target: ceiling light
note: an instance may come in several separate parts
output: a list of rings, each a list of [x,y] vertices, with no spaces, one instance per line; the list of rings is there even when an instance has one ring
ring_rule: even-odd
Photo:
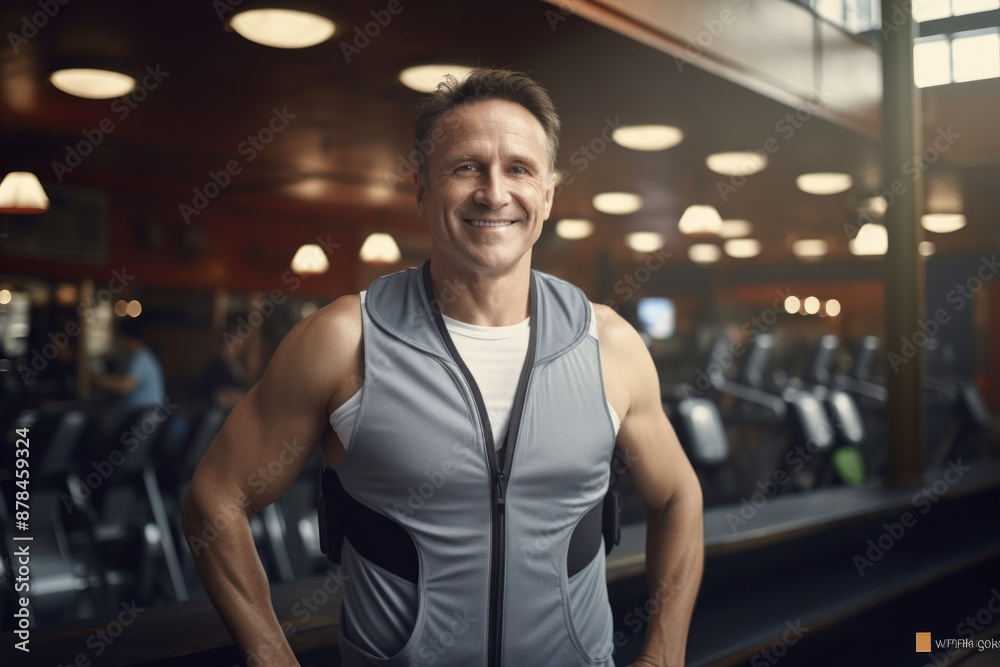
[[[964,215],[956,213],[951,214],[941,213],[935,214],[926,214],[921,217],[921,225],[928,231],[938,233],[948,233],[956,231],[966,226],[966,219]]]
[[[126,308],[126,313],[131,317],[135,318],[139,316],[142,312],[142,308],[141,303],[137,300],[132,300],[127,303]]]
[[[820,307],[820,302],[818,298],[814,296],[809,296],[804,299],[802,306],[803,311],[807,314],[818,314]]]
[[[748,236],[752,231],[753,227],[749,221],[740,219],[730,219],[728,220],[722,220],[722,224],[718,234],[721,238],[738,238]]]
[[[128,303],[123,300],[119,300],[114,304],[113,310],[116,316],[121,317],[126,317],[128,310]]]
[[[406,68],[400,73],[399,78],[402,83],[413,90],[424,93],[433,92],[444,79],[446,75],[450,74],[460,81],[466,77],[474,69],[466,66],[451,64],[430,64]]]
[[[929,241],[923,241],[919,243],[918,248],[919,254],[924,257],[928,257],[934,255],[936,252],[936,246],[933,242]]]
[[[796,313],[799,311],[801,303],[798,297],[791,295],[786,297],[783,304],[785,311],[789,313]]]
[[[801,239],[793,242],[792,250],[795,255],[801,258],[812,258],[821,257],[827,254],[828,250],[828,245],[826,241],[821,239]]]
[[[852,254],[860,256],[867,256],[882,255],[886,254],[888,247],[888,239],[887,230],[884,225],[873,223],[862,225],[857,235],[849,244],[849,249]]]
[[[876,218],[884,215],[888,207],[888,203],[884,196],[872,196],[861,201],[859,207],[863,211]]]
[[[229,26],[240,35],[250,41],[263,45],[276,48],[292,49],[305,48],[327,41],[334,35],[336,28],[334,22],[327,18],[313,13],[297,10],[272,8],[246,10],[236,13],[229,20]]]
[[[853,181],[850,175],[842,173],[826,172],[822,173],[811,173],[803,174],[797,177],[796,183],[800,190],[811,194],[822,195],[831,195],[843,192],[852,187]]]
[[[7,173],[7,175],[0,184],[0,213],[9,214],[39,214],[49,209],[49,200],[37,177],[32,172],[18,171]]]
[[[826,302],[825,307],[825,311],[828,316],[833,317],[839,315],[842,310],[841,303],[835,299],[831,299]]]
[[[714,207],[707,205],[691,205],[684,211],[678,224],[679,231],[684,234],[718,234],[722,227],[722,218]]]
[[[705,264],[717,262],[721,256],[721,249],[716,245],[708,243],[700,243],[692,245],[688,249],[688,256],[693,262]]]
[[[582,239],[590,236],[593,232],[593,224],[589,220],[581,219],[571,219],[567,218],[557,222],[555,229],[557,235],[563,239],[574,240]]]
[[[329,267],[329,263],[326,255],[322,248],[316,244],[303,244],[296,252],[291,263],[291,270],[296,273],[302,275],[313,275],[325,273]]]
[[[633,250],[637,252],[653,252],[663,247],[664,242],[664,238],[662,234],[655,232],[633,232],[626,234],[625,239],[626,244]]]
[[[766,155],[756,152],[722,152],[709,155],[706,159],[706,164],[710,170],[719,174],[731,176],[748,176],[758,173],[767,167],[768,163]]]
[[[683,133],[679,128],[665,125],[637,125],[616,128],[612,134],[612,139],[620,146],[634,150],[645,151],[659,151],[671,148],[680,143],[684,137]]]
[[[642,208],[643,204],[643,198],[637,194],[625,192],[605,192],[597,195],[593,197],[592,203],[595,209],[607,214],[624,215],[632,213]]]
[[[132,91],[136,86],[135,79],[123,73],[101,69],[79,68],[57,70],[50,75],[50,81],[58,89],[68,94],[89,99],[108,99],[120,97]]]
[[[394,263],[399,261],[401,257],[401,252],[394,238],[389,233],[373,233],[368,236],[364,242],[359,252],[359,256],[361,260],[367,263]]]
[[[746,238],[742,239],[731,239],[726,241],[723,246],[725,253],[730,256],[736,258],[749,258],[759,255],[761,251],[761,242],[755,239]]]

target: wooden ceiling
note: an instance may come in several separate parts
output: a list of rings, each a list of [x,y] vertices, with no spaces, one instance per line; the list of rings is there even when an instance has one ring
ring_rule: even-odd
[[[143,195],[156,215],[180,217],[179,204],[192,204],[193,192],[234,159],[241,169],[206,212],[192,218],[192,224],[233,226],[224,233],[240,233],[235,217],[271,215],[307,216],[334,227],[393,229],[411,256],[426,252],[428,238],[415,214],[410,182],[399,183],[400,163],[411,150],[413,108],[420,96],[398,83],[397,73],[407,65],[437,60],[527,70],[550,91],[565,123],[558,166],[573,177],[557,198],[552,217],[588,217],[597,224],[597,234],[583,241],[566,242],[547,230],[537,250],[549,269],[591,258],[606,247],[617,257],[631,257],[621,238],[627,230],[655,230],[664,233],[675,261],[687,263],[686,248],[692,241],[677,233],[677,220],[687,204],[714,203],[725,218],[748,218],[765,248],[761,256],[740,263],[793,261],[790,243],[799,238],[827,238],[833,257],[849,258],[843,224],[855,220],[858,202],[880,188],[879,145],[873,138],[816,116],[801,124],[789,138],[775,127],[793,108],[692,66],[680,72],[671,56],[570,13],[553,27],[548,13],[553,6],[534,0],[495,2],[401,2],[402,10],[365,46],[356,33],[386,2],[326,3],[344,27],[332,41],[304,50],[279,50],[253,44],[223,27],[228,1],[124,2],[93,0],[58,5],[58,11],[30,40],[0,43],[0,169],[13,169],[15,141],[20,142],[28,166],[47,181]],[[924,90],[928,134],[953,123],[962,139],[930,169],[929,191],[961,204],[970,220],[967,230],[934,239],[942,252],[965,253],[1000,246],[996,212],[1000,162],[995,117],[1000,88],[996,80]],[[111,60],[140,73],[149,68],[163,72],[162,81],[131,109],[115,102],[78,99],[56,91],[46,76],[58,64],[90,56]],[[642,154],[611,144],[591,161],[581,147],[600,147],[607,123],[670,123],[685,131],[685,141],[669,151]],[[714,151],[760,149],[771,136],[780,142],[768,168],[722,199],[717,183],[728,180],[707,170],[704,157]],[[855,188],[841,196],[819,197],[797,191],[794,176],[807,171],[846,171],[854,176]],[[595,192],[620,189],[641,192],[647,203],[641,212],[624,218],[599,214],[589,204]],[[7,0],[0,11],[0,34],[24,34],[24,18],[39,12],[38,0]],[[57,174],[53,162],[67,163],[69,151],[103,122],[114,126],[72,172]],[[245,141],[270,123],[277,110],[288,116],[287,125],[249,162]],[[347,60],[341,46],[345,41],[362,47]]]

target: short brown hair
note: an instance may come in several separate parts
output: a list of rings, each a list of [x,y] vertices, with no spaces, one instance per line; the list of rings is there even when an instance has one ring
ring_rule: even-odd
[[[463,104],[497,99],[510,101],[520,105],[533,114],[542,126],[547,139],[550,171],[554,172],[559,140],[561,123],[551,99],[546,91],[526,74],[505,69],[479,68],[474,70],[461,83],[453,75],[447,75],[432,93],[423,100],[419,107],[415,123],[414,144],[421,176],[426,179],[428,157],[434,146],[430,138],[436,123],[445,113]]]

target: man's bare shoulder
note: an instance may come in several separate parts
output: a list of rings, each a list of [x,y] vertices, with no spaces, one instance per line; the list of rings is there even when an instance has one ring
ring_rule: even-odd
[[[283,339],[269,365],[264,380],[272,379],[274,387],[279,390],[309,390],[325,397],[324,404],[357,384],[362,355],[362,321],[359,295],[348,295],[337,299],[298,323]]]
[[[605,305],[593,303],[595,318],[602,350],[612,358],[622,361],[626,360],[629,356],[645,351],[645,346],[635,329],[613,309]]]

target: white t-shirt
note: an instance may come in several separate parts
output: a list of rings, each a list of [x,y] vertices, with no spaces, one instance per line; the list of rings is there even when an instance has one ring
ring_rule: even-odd
[[[512,326],[490,327],[467,324],[443,315],[446,327],[459,354],[471,373],[481,392],[492,428],[495,446],[500,449],[506,436],[516,391],[528,346],[530,330],[530,318]],[[361,403],[363,387],[330,415],[330,423],[346,450],[348,446]],[[606,403],[616,435],[620,426],[620,420],[611,404]],[[596,320],[591,306],[592,314],[589,335],[598,340]],[[366,291],[361,291],[361,301],[363,306]]]

